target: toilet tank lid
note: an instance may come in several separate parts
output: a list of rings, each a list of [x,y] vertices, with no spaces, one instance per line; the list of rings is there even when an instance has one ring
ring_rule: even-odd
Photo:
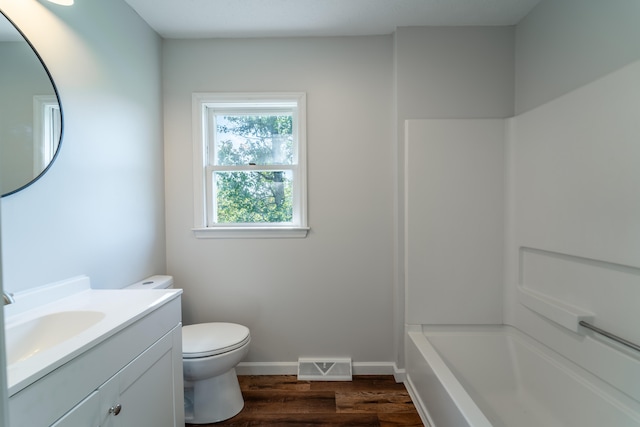
[[[132,284],[126,287],[126,289],[165,289],[170,288],[173,284],[173,277],[166,275],[155,275]]]

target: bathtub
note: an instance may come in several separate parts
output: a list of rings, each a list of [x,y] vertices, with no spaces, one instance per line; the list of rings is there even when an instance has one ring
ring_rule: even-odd
[[[425,422],[434,427],[614,427],[640,426],[640,404],[516,329],[508,326],[423,327],[409,331],[406,343],[406,358],[407,386]]]

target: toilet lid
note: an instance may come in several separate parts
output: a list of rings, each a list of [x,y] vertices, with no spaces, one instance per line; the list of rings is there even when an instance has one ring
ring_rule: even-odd
[[[250,336],[249,329],[242,325],[230,323],[215,322],[213,323],[204,323],[185,326],[182,329],[182,347],[183,358],[197,358],[210,356],[225,353],[241,347],[250,341]]]

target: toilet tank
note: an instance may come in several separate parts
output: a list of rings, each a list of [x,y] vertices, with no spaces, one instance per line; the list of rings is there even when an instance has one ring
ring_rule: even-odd
[[[124,289],[162,289],[173,288],[173,277],[166,275],[155,275],[125,287]]]

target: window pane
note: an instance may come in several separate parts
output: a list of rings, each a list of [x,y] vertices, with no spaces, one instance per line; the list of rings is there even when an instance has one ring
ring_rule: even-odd
[[[292,223],[293,210],[292,205],[292,171],[243,171],[241,172],[215,172],[214,177],[217,189],[216,206],[216,223]]]
[[[292,119],[291,113],[276,113],[260,115],[215,115],[216,130],[215,141],[215,165],[244,165],[253,164],[260,165],[293,164],[293,154]]]

